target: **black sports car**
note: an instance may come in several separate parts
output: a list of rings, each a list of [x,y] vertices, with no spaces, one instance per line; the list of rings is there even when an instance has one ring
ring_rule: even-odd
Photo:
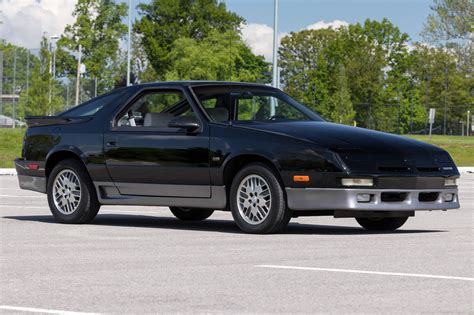
[[[273,233],[284,229],[292,217],[327,215],[338,217],[353,217],[367,230],[394,230],[400,227],[415,210],[435,210],[459,208],[456,183],[459,173],[449,154],[440,148],[400,136],[326,122],[314,112],[275,88],[254,84],[194,81],[145,84],[118,89],[55,116],[29,118],[21,157],[15,160],[21,188],[46,193],[52,214],[61,223],[86,223],[94,219],[101,205],[140,205],[169,206],[173,214],[181,220],[204,220],[216,210],[231,211],[236,223],[242,230],[252,233]]]

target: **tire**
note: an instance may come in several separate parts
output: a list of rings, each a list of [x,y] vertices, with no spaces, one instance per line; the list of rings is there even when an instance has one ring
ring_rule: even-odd
[[[214,211],[215,210],[209,209],[192,208],[180,207],[170,207],[170,209],[174,216],[179,219],[183,221],[201,221],[206,219],[212,215]]]
[[[392,231],[396,230],[402,226],[408,219],[408,217],[387,217],[383,218],[356,218],[356,221],[365,229],[369,231]]]
[[[47,192],[48,202],[51,212],[56,220],[61,223],[78,224],[88,223],[95,218],[100,208],[100,204],[97,198],[96,192],[88,173],[82,163],[74,159],[67,159],[59,162],[53,169],[48,178],[47,187]]]
[[[231,211],[235,222],[241,230],[248,233],[261,234],[277,233],[286,228],[291,218],[292,212],[287,208],[286,199],[283,187],[274,171],[269,167],[264,164],[257,163],[244,166],[236,175],[233,180],[230,191],[229,198]]]

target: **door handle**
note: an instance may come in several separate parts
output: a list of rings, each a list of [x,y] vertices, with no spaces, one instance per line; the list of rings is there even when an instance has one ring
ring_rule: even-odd
[[[113,139],[115,140],[108,140],[106,143],[107,146],[116,146],[117,144],[117,140]]]

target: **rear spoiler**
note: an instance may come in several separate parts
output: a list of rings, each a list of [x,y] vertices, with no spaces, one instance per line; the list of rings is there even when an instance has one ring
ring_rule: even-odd
[[[28,127],[42,126],[67,124],[84,122],[89,120],[93,118],[91,117],[72,117],[52,116],[29,116],[25,118]]]

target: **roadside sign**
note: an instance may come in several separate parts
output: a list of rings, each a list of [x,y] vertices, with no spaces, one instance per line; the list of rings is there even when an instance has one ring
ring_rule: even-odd
[[[436,109],[434,108],[430,108],[429,115],[429,123],[432,124],[434,123],[435,119]]]
[[[431,139],[432,131],[432,126],[435,120],[435,116],[436,110],[435,108],[430,108],[429,115],[429,139]]]

